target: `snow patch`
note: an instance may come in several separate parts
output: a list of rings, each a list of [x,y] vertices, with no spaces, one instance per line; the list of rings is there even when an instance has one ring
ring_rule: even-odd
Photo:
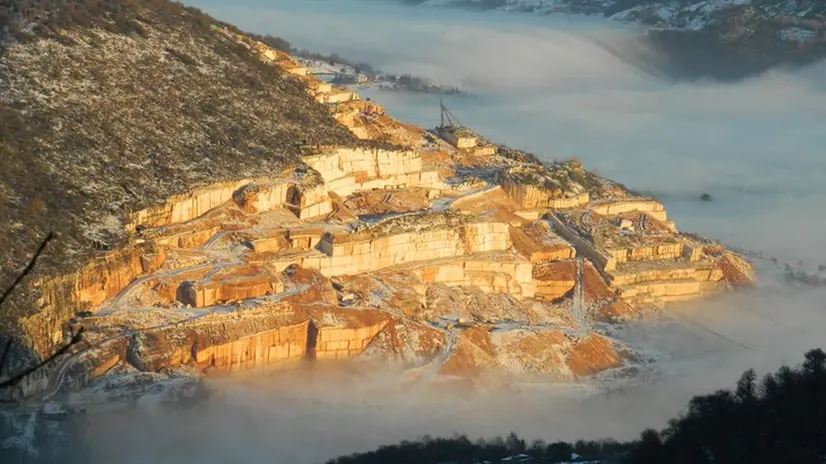
[[[811,42],[815,40],[815,32],[808,29],[797,27],[791,27],[778,31],[778,38],[782,40],[795,41],[804,44]]]

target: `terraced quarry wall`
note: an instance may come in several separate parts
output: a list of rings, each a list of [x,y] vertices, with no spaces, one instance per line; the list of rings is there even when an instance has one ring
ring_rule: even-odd
[[[425,230],[416,232],[405,232],[368,239],[352,239],[348,236],[336,237],[329,234],[319,245],[319,249],[329,256],[329,260],[322,261],[320,266],[321,272],[328,276],[360,274],[406,263],[446,258],[453,258],[474,253],[508,250],[512,244],[509,233],[509,225],[505,223],[478,223],[465,225],[454,229]]]
[[[257,269],[258,264],[279,272],[296,263],[327,277],[360,275],[387,269],[407,272],[425,285],[442,284],[448,287],[473,287],[487,294],[507,294],[520,301],[538,297],[551,302],[570,297],[577,284],[577,250],[592,261],[614,263],[600,269],[611,287],[586,297],[589,304],[656,303],[691,299],[720,289],[721,282],[748,280],[747,266],[731,258],[720,265],[707,261],[705,248],[691,241],[689,254],[682,248],[673,254],[686,262],[664,268],[648,255],[643,260],[622,260],[605,256],[551,212],[547,220],[514,227],[510,222],[475,220],[446,227],[428,216],[409,213],[387,220],[405,227],[397,231],[381,222],[349,233],[327,233],[322,226],[253,233],[245,263],[212,271],[196,270],[175,274],[170,280],[146,281],[164,305],[178,301],[194,308],[210,308],[234,301],[250,301],[287,292],[285,282]],[[300,359],[349,359],[360,355],[388,323],[388,319],[330,321],[328,316],[309,316],[261,323],[253,313],[251,321],[246,317],[193,324],[143,333],[138,348],[142,353],[129,361],[145,369],[190,365],[204,371],[230,371]],[[65,308],[96,308],[122,291],[131,281],[164,265],[166,250],[199,249],[223,229],[214,222],[224,216],[213,208],[206,217],[180,225],[166,225],[149,235],[157,247],[113,253],[89,266],[84,275],[48,285],[43,297],[51,304]],[[269,181],[242,185],[223,203],[217,203],[228,195],[223,185],[212,193],[180,198],[180,203],[168,202],[166,211],[188,211],[163,219],[187,217],[214,203],[235,205],[251,217],[281,208],[297,212],[297,225],[302,211],[329,200],[325,184],[315,185]],[[32,321],[31,334],[50,341],[41,348],[46,350],[64,337],[63,322],[74,314],[69,312],[50,320]],[[125,360],[125,355],[103,357],[90,368],[91,375],[79,373],[77,379],[93,378]],[[29,393],[48,387],[43,378],[27,383]],[[533,266],[554,263],[552,272],[534,270]],[[328,315],[342,310],[328,307]],[[622,203],[612,206],[624,212]]]
[[[318,328],[314,353],[315,359],[321,360],[348,359],[355,357],[362,353],[373,340],[376,335],[386,326],[388,321],[384,320],[373,324],[356,327],[322,327]]]
[[[21,319],[20,324],[30,338],[37,353],[50,353],[53,347],[61,343],[66,333],[64,329],[65,323],[79,311],[95,310],[102,302],[118,293],[138,276],[156,270],[164,262],[165,256],[163,252],[151,253],[138,247],[131,247],[109,253],[94,260],[78,272],[36,283],[40,290],[41,297],[37,304],[43,309],[36,313]]]
[[[532,277],[532,264],[528,261],[509,259],[494,255],[486,259],[467,258],[458,262],[452,262],[440,264],[425,265],[412,271],[422,282],[444,284],[450,286],[472,286],[488,293],[504,293],[519,299],[533,298],[535,291],[535,286]]]
[[[343,197],[362,190],[379,189],[413,186],[437,187],[441,184],[437,171],[423,171],[421,156],[414,150],[397,151],[377,149],[360,149],[338,148],[324,150],[320,153],[302,158],[306,163],[321,174],[329,190]]]
[[[554,230],[563,238],[569,241],[575,246],[579,253],[585,256],[596,264],[603,271],[608,272],[612,271],[616,268],[617,262],[616,258],[608,255],[598,250],[590,243],[578,235],[554,214],[551,213],[546,216],[554,226]]]
[[[614,285],[626,285],[645,282],[661,280],[682,279],[709,280],[716,281],[722,279],[723,273],[721,269],[717,268],[704,268],[698,269],[693,266],[684,266],[686,267],[658,268],[651,268],[636,270],[628,270],[624,272],[610,275],[610,282]]]
[[[682,258],[684,254],[684,243],[663,243],[665,244],[647,245],[624,248],[615,248],[606,250],[609,255],[618,263],[637,261],[666,260]]]
[[[126,225],[127,230],[134,231],[137,226],[150,227],[157,227],[171,224],[187,222],[203,215],[208,211],[221,205],[232,199],[233,195],[239,188],[254,181],[250,179],[217,183],[204,187],[198,188],[187,194],[170,197],[161,205],[144,209],[131,215]]]
[[[535,208],[560,209],[566,209],[578,207],[587,204],[589,200],[589,195],[587,192],[574,196],[561,198],[555,195],[554,192],[534,186],[507,182],[503,182],[502,185],[506,192],[523,207],[528,209]]]
[[[243,317],[220,315],[207,317],[202,321],[189,322],[185,327],[174,326],[143,332],[131,342],[129,350],[129,362],[144,370],[156,371],[164,367],[191,366],[203,371],[230,371],[272,364],[288,360],[302,359],[307,355],[308,347],[309,319],[305,313],[296,312],[286,304],[246,313]]]
[[[289,360],[296,360],[303,359],[307,354],[307,347],[309,320],[298,324],[280,327],[266,331],[253,333],[237,340],[226,343],[202,347],[198,346],[193,349],[182,349],[176,352],[170,360],[168,365],[187,364],[193,360],[200,370],[213,369],[219,371],[230,371],[265,366]]]
[[[670,302],[696,299],[698,295],[702,295],[713,291],[719,288],[717,281],[689,279],[672,279],[674,280],[651,281],[620,288],[620,295],[624,298],[630,301],[643,302],[655,301],[660,302]]]
[[[270,294],[283,292],[284,288],[281,282],[274,282],[265,276],[246,276],[228,279],[214,280],[203,283],[184,282],[176,292],[178,301],[196,308],[213,306],[217,303],[225,301],[239,301],[256,298]]]
[[[301,219],[305,219],[329,214],[332,210],[331,200],[324,185],[307,186],[289,182],[279,183],[253,183],[247,184],[233,193],[233,198],[238,205],[247,212],[252,214],[266,212],[282,207],[286,207]]]
[[[630,201],[625,200],[621,201],[611,201],[599,202],[589,205],[589,209],[594,212],[603,216],[616,215],[633,211],[637,211],[646,213],[651,216],[660,221],[667,221],[667,216],[664,206],[660,203],[654,200],[646,200]]]
[[[519,206],[499,188],[469,194],[456,202],[456,208],[443,213],[405,213],[371,224],[329,233],[325,222],[337,194],[330,190],[323,172],[324,183],[267,179],[228,187],[222,184],[170,200],[161,207],[134,216],[160,225],[146,233],[146,245],[112,253],[88,266],[83,273],[45,284],[44,302],[65,312],[38,314],[27,327],[32,338],[45,341],[39,348],[46,353],[64,337],[64,322],[81,309],[95,310],[116,296],[134,280],[163,267],[168,253],[177,256],[185,250],[205,254],[209,242],[227,252],[242,243],[236,264],[185,270],[141,284],[156,295],[145,304],[173,305],[178,302],[195,309],[230,311],[233,304],[246,303],[237,317],[218,316],[169,327],[143,331],[128,345],[125,354],[109,353],[87,361],[88,369],[77,372],[73,381],[83,383],[124,362],[149,370],[187,365],[205,372],[238,370],[301,359],[336,360],[358,357],[388,325],[387,316],[351,315],[341,319],[342,308],[334,306],[312,315],[307,313],[315,289],[301,289],[272,274],[297,264],[327,277],[362,275],[382,271],[407,273],[417,281],[414,291],[421,293],[410,311],[428,303],[428,286],[439,284],[449,288],[471,287],[490,295],[506,294],[521,302],[538,297],[550,303],[576,297],[577,283],[584,288],[585,301],[594,318],[603,313],[624,316],[633,313],[627,303],[644,304],[685,300],[714,292],[730,282],[749,281],[748,266],[723,254],[715,262],[701,244],[675,236],[676,246],[653,254],[637,253],[641,247],[601,251],[552,212],[543,221],[518,218],[513,213]],[[391,161],[394,152],[345,150],[333,151],[315,160],[329,176],[373,176],[386,183],[422,168],[421,159],[413,150]],[[246,306],[267,305],[292,291],[307,292],[303,298],[277,307],[299,311],[291,316],[260,316]],[[292,218],[292,225],[259,227],[260,215],[280,210]],[[596,206],[621,215],[640,207],[657,213],[657,205],[647,202]],[[33,376],[24,389],[31,394],[48,388],[54,378]],[[579,277],[576,256],[585,256],[583,277]],[[563,373],[567,362],[563,355],[553,363]],[[663,256],[683,264],[664,267]],[[335,292],[322,298],[328,305],[336,301]],[[612,349],[604,347],[607,359],[615,359]],[[225,244],[212,238],[228,233]],[[353,183],[357,192],[370,182]],[[552,271],[543,271],[545,263],[553,264]],[[594,278],[604,285],[594,287]],[[560,346],[570,342],[559,338]]]
[[[529,209],[537,208],[556,209],[568,209],[583,206],[591,200],[588,191],[572,195],[564,192],[560,186],[551,184],[542,178],[543,173],[534,167],[526,170],[518,169],[506,170],[496,176],[497,182],[507,193],[511,198],[524,208]]]
[[[556,300],[562,298],[574,289],[577,283],[577,264],[572,260],[568,260],[563,262],[544,263],[536,267],[533,274],[536,295],[547,300]]]
[[[535,222],[525,227],[510,227],[510,233],[514,246],[520,254],[530,259],[531,262],[536,263],[546,261],[553,261],[570,259],[576,257],[576,249],[570,244],[562,240],[555,234],[550,229],[544,222]]]

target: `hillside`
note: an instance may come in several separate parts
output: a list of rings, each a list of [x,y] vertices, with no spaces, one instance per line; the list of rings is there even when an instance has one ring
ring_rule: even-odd
[[[555,13],[570,13],[602,16],[625,23],[638,23],[647,30],[643,40],[662,52],[669,59],[665,70],[675,77],[685,78],[708,77],[723,79],[738,79],[778,66],[795,66],[813,63],[826,57],[826,4],[818,0],[402,0],[409,4],[436,7],[458,7],[545,15]]]
[[[96,251],[116,248],[127,240],[122,219],[128,214],[203,184],[259,176],[297,165],[301,144],[363,144],[333,120],[326,108],[308,96],[299,82],[282,78],[279,68],[267,65],[246,48],[213,30],[214,21],[200,12],[165,0],[98,0],[82,1],[5,1],[0,8],[0,30],[8,30],[0,43],[0,150],[4,166],[0,171],[0,246],[2,261],[0,288],[6,288],[50,230],[60,234],[48,247],[33,277],[60,273],[74,269]],[[21,286],[4,309],[2,323],[32,307],[31,286]]]

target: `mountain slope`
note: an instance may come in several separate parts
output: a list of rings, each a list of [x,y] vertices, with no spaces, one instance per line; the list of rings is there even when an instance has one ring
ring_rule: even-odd
[[[31,277],[67,273],[94,253],[93,247],[114,248],[124,240],[123,216],[201,184],[266,175],[296,164],[301,144],[363,145],[347,129],[335,123],[327,108],[316,102],[294,81],[280,78],[278,68],[263,63],[247,49],[213,30],[214,20],[199,12],[165,0],[12,1],[0,4],[0,30],[7,31],[0,42],[0,151],[3,167],[0,171],[0,289],[5,289],[23,267],[48,231],[58,232]],[[4,307],[0,323],[7,326],[16,316],[31,311],[35,294],[30,285],[21,285]]]
[[[598,15],[624,22],[641,24],[648,30],[645,39],[669,57],[668,70],[677,77],[711,77],[723,79],[736,79],[748,76],[776,66],[808,64],[826,58],[826,3],[818,0],[511,0],[426,0],[405,2],[426,6],[477,8],[538,14],[567,13]]]

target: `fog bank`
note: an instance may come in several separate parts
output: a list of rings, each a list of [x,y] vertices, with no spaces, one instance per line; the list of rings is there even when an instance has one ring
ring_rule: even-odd
[[[802,361],[805,350],[822,343],[826,322],[826,289],[790,293],[789,289],[769,288],[683,308],[682,316],[693,322],[680,325],[662,324],[631,328],[621,337],[632,342],[645,353],[658,354],[660,373],[623,385],[615,385],[610,388],[542,385],[519,385],[512,391],[471,392],[424,386],[402,387],[400,370],[388,366],[372,368],[342,364],[335,367],[229,377],[210,381],[220,394],[215,400],[183,412],[156,409],[144,414],[92,415],[92,441],[96,458],[102,462],[211,463],[234,462],[319,462],[338,456],[424,435],[443,436],[461,432],[472,438],[505,435],[512,430],[527,439],[568,440],[605,438],[633,439],[646,427],[660,428],[685,407],[691,396],[733,386],[744,369],[754,367],[761,376],[784,364],[795,365]]]

